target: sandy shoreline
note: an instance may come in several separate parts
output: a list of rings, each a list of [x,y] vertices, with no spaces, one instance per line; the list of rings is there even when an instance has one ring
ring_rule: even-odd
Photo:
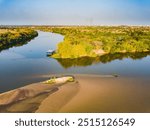
[[[25,86],[21,88],[4,93],[0,95],[0,112],[37,112],[41,113],[45,112],[49,113],[58,112],[150,112],[150,102],[149,104],[150,94],[149,96],[150,87],[148,87],[149,81],[145,79],[139,80],[133,78],[121,77],[116,77],[109,75],[104,76],[94,75],[74,75],[76,80],[75,82],[49,85],[47,84],[37,83]]]

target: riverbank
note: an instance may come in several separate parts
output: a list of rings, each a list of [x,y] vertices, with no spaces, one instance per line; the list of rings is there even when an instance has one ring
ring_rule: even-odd
[[[38,109],[38,108],[40,104],[47,96],[56,92],[61,88],[59,87],[65,86],[66,83],[71,84],[76,84],[74,77],[68,76],[65,76],[61,77],[57,77],[53,78],[53,77],[46,81],[32,84],[26,86],[10,91],[0,94],[0,112],[33,112]]]
[[[6,49],[7,49],[14,46],[19,46],[24,44],[37,36],[38,36],[38,35],[37,31],[27,28],[7,28],[5,29],[0,29],[0,51]]]
[[[149,93],[150,89],[149,87],[145,87],[149,84],[149,79],[138,80],[135,78],[120,77],[116,77],[109,75],[104,76],[94,75],[74,75],[75,79],[75,82],[70,82],[63,84],[58,84],[48,85],[50,84],[37,83],[25,86],[21,89],[16,89],[15,91],[11,91],[0,95],[0,112],[37,112],[42,113],[46,112],[50,113],[57,112],[115,112],[150,112],[150,105],[149,101],[150,97]],[[25,99],[22,99],[15,102],[10,103],[12,94],[16,96],[12,98],[14,99],[18,98],[18,93],[25,96]]]
[[[50,57],[57,59],[74,59],[86,57],[96,57],[105,55],[110,54],[123,53],[121,54],[128,53],[135,53],[150,52],[150,44],[149,46],[150,38],[150,29],[149,27],[131,26],[102,26],[96,26],[98,27],[93,26],[89,27],[90,26],[70,27],[72,26],[64,27],[41,27],[37,27],[37,28],[44,31],[57,33],[62,35],[65,37],[63,41],[59,43],[58,44],[56,52]]]

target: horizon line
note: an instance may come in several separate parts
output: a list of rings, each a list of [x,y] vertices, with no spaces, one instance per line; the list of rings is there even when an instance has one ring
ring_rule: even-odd
[[[88,27],[92,26],[96,26],[94,27],[99,26],[115,26],[113,27],[118,26],[129,26],[127,27],[133,26],[131,27],[135,26],[135,27],[139,26],[143,27],[141,26],[146,27],[150,26],[150,25],[138,25],[134,24],[136,25],[132,24],[134,25],[127,24],[123,25],[125,24],[111,25],[52,25],[40,24],[42,25],[38,24],[15,24],[17,25],[12,24],[2,25],[4,24],[1,25],[0,23],[0,27],[3,26],[90,26]]]

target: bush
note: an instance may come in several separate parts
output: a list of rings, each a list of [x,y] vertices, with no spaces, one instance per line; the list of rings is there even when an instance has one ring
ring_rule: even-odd
[[[64,41],[60,43],[59,44],[57,49],[56,54],[53,55],[53,57],[58,58],[70,58],[89,57],[93,57],[97,56],[95,49],[96,50],[104,50],[105,53],[114,53],[137,52],[141,52],[150,51],[150,28],[148,27],[130,27],[126,26],[116,27],[107,27],[103,26],[105,27],[50,27],[45,29],[45,30],[50,31],[56,33],[61,33],[59,34],[65,35]],[[40,29],[44,30],[44,28]]]

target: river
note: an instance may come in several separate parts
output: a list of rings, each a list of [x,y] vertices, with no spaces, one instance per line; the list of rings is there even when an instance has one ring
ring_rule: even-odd
[[[0,52],[0,93],[4,92],[32,83],[41,81],[46,79],[46,77],[41,77],[41,75],[62,74],[94,74],[105,75],[116,74],[123,77],[134,77],[138,79],[150,79],[150,68],[149,70],[150,62],[150,58],[149,54],[127,54],[120,55],[122,54],[110,55],[104,56],[100,58],[85,58],[70,60],[57,60],[50,58],[46,56],[46,51],[50,49],[56,49],[58,43],[62,41],[64,37],[61,35],[52,33],[44,32],[39,31],[39,36],[32,40],[27,44],[20,46],[7,49]]]

